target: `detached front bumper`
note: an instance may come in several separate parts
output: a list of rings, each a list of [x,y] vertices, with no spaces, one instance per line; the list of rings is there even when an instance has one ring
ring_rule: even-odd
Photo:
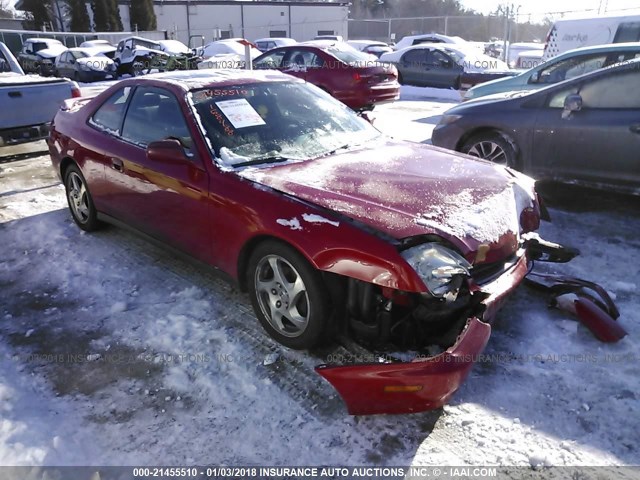
[[[470,317],[454,345],[441,354],[433,357],[417,358],[410,362],[404,362],[348,365],[342,366],[319,365],[315,370],[334,386],[344,401],[350,414],[355,415],[412,413],[438,408],[447,403],[463,382],[486,345],[491,333],[491,324],[496,314],[508,297],[523,280],[528,270],[528,259],[525,253],[510,269],[491,282],[482,286],[482,291],[490,295],[482,303],[486,306],[482,318]]]

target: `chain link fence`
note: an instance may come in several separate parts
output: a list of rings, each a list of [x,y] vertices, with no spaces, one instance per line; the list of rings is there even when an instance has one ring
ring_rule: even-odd
[[[504,39],[506,32],[509,31],[509,41],[516,42],[544,41],[549,27],[545,25],[510,21],[508,27],[503,16],[452,16],[374,19],[349,19],[348,24],[348,39],[368,39],[388,42],[397,41],[404,36],[431,33],[438,33],[453,36],[459,36],[469,41],[488,42],[493,39]]]

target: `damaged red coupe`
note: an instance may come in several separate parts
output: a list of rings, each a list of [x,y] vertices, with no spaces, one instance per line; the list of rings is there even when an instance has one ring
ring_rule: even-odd
[[[334,338],[349,338],[372,352],[385,352],[384,361],[321,365],[316,370],[340,392],[351,414],[415,412],[440,407],[455,393],[487,343],[496,311],[528,273],[528,247],[534,242],[541,215],[533,180],[509,169],[433,147],[389,139],[356,114],[315,86],[276,72],[235,71],[161,74],[121,81],[94,98],[69,100],[56,116],[48,142],[53,164],[64,184],[71,213],[78,227],[91,232],[105,221],[133,228],[225,273],[249,293],[257,317],[268,334],[288,348],[307,349]]]

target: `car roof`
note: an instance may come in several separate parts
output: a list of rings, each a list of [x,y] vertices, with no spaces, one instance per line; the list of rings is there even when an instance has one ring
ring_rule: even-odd
[[[124,80],[117,84],[122,85],[128,83],[141,84],[147,81],[161,81],[176,85],[186,91],[209,87],[217,87],[237,84],[285,81],[295,82],[302,81],[295,78],[275,70],[259,70],[227,69],[209,70],[197,70],[177,71],[157,73]]]
[[[152,43],[160,43],[156,40],[154,40],[146,38],[139,36],[131,36],[123,39],[121,40],[123,41],[132,40],[130,39],[136,40],[140,40]]]
[[[63,44],[59,40],[51,38],[44,38],[36,37],[34,38],[29,38],[25,41],[32,42],[53,42]]]

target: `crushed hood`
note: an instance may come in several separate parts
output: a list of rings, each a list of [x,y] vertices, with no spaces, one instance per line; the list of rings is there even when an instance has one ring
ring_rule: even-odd
[[[532,204],[532,194],[507,169],[431,146],[388,140],[369,148],[361,148],[332,156],[303,162],[244,169],[240,176],[345,215],[397,239],[427,234],[439,235],[454,245],[472,262],[493,261],[513,253],[518,245],[520,211]],[[476,254],[481,244],[489,245],[490,254],[477,258]]]

